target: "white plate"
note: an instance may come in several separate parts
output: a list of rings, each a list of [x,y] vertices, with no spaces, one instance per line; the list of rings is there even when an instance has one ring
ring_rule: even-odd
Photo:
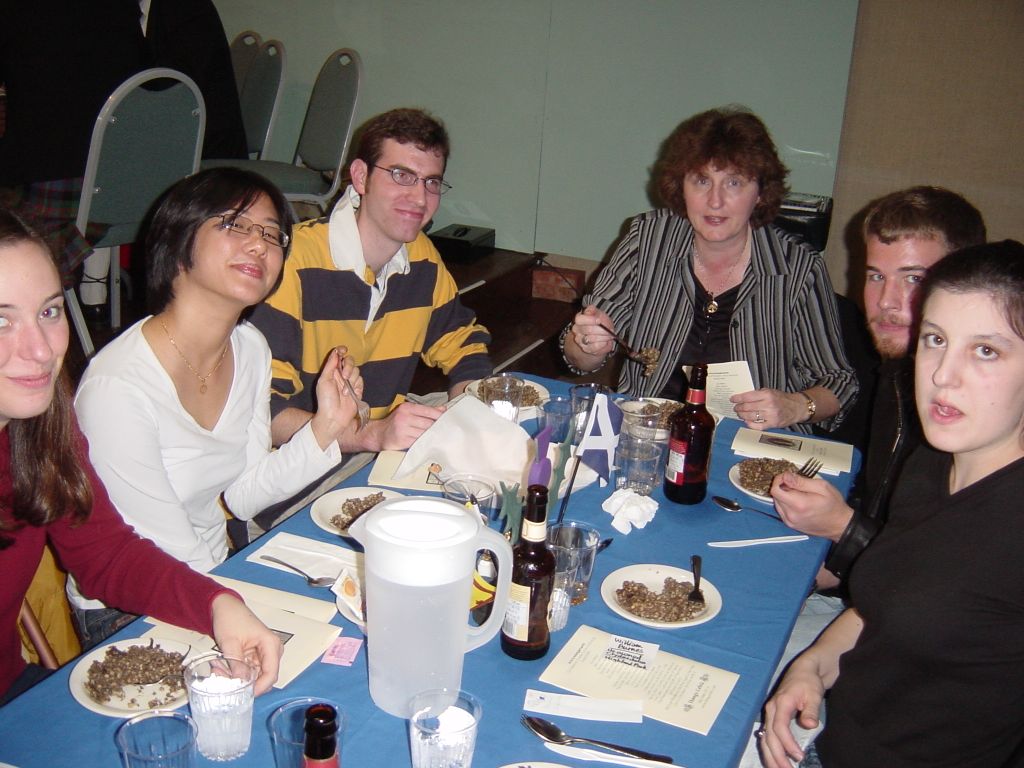
[[[347,529],[341,530],[331,523],[331,518],[340,513],[344,502],[353,499],[362,498],[375,493],[382,493],[385,500],[400,497],[404,494],[388,489],[372,487],[349,487],[330,492],[317,499],[311,506],[311,516],[314,523],[322,529],[330,533],[344,536],[348,533]]]
[[[610,609],[622,617],[639,624],[658,629],[670,629],[694,626],[707,622],[717,616],[722,607],[722,596],[713,584],[702,578],[700,587],[704,595],[707,608],[705,612],[687,621],[673,622],[664,622],[646,619],[631,613],[618,604],[616,592],[626,580],[645,584],[651,591],[659,592],[663,591],[665,578],[670,577],[680,581],[693,582],[693,574],[689,571],[666,565],[656,564],[638,564],[621,568],[609,574],[601,584],[601,596]]]
[[[539,410],[537,406],[530,406],[519,409],[518,421],[520,422],[538,418],[539,414]],[[543,386],[535,382],[524,379],[525,384],[535,390],[541,400],[549,399],[551,393]],[[479,399],[479,388],[480,380],[475,380],[468,384],[465,391],[472,396]]]
[[[80,659],[72,670],[69,679],[69,687],[72,695],[79,704],[95,713],[112,717],[129,717],[150,709],[145,700],[135,704],[115,699],[102,704],[93,700],[86,690],[85,685],[88,678],[88,671],[93,661],[102,661],[106,654],[107,649],[113,647],[123,651],[136,646],[149,646],[151,642],[150,638],[136,638],[106,644],[94,649]],[[181,653],[187,658],[191,648],[185,644],[169,640],[153,639],[153,643],[160,646],[164,651]],[[179,695],[167,703],[161,703],[158,709],[175,709],[187,702],[187,694],[183,689]],[[161,685],[161,692],[166,695],[166,690]]]
[[[739,464],[734,464],[730,469],[728,473],[728,477],[731,483],[739,490],[748,496],[764,503],[774,506],[774,500],[769,496],[758,494],[743,487],[740,483],[740,475]]]

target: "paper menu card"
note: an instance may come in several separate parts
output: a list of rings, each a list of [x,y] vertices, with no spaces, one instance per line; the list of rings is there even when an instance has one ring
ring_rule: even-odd
[[[585,625],[579,628],[540,676],[541,681],[583,695],[601,698],[639,699],[643,701],[643,712],[645,716],[704,735],[708,734],[739,678],[738,674],[661,651],[655,645],[619,637]]]
[[[734,407],[729,398],[733,395],[752,391],[754,387],[749,365],[746,361],[735,361],[731,362],[709,364],[706,385],[706,408],[711,414],[729,418],[737,418]]]
[[[853,446],[845,443],[816,439],[800,433],[790,432],[783,433],[760,431],[743,427],[738,430],[731,447],[734,452],[742,456],[756,458],[762,457],[787,460],[800,467],[810,458],[816,458],[824,464],[820,472],[832,475],[851,471],[853,458]]]

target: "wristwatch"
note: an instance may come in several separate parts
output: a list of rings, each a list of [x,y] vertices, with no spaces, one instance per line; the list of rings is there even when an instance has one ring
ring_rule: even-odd
[[[806,400],[807,410],[807,421],[809,421],[813,418],[816,413],[816,403],[812,397],[806,392],[800,392]]]

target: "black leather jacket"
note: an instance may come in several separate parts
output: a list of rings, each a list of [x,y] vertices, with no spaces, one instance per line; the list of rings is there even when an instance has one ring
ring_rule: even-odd
[[[839,540],[834,543],[825,562],[825,567],[839,578],[845,580],[855,560],[885,524],[888,516],[888,505],[892,490],[907,455],[920,441],[920,428],[914,401],[913,372],[913,357],[888,360],[881,365],[872,411],[871,429],[865,465],[863,502],[854,506],[854,514]]]

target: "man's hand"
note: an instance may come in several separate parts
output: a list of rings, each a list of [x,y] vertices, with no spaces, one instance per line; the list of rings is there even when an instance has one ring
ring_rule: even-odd
[[[781,518],[788,526],[803,533],[838,541],[853,515],[853,510],[847,505],[837,489],[829,482],[818,477],[809,479],[792,472],[787,472],[775,477],[770,493]]]
[[[430,406],[405,401],[397,407],[386,418],[372,421],[363,429],[355,433],[349,432],[342,450],[346,452],[393,450],[405,450],[444,413],[444,408]]]
[[[244,603],[232,594],[221,593],[214,598],[211,607],[214,638],[224,655],[258,663],[261,671],[254,688],[256,696],[266,692],[277,679],[283,646],[279,638],[258,619]]]

